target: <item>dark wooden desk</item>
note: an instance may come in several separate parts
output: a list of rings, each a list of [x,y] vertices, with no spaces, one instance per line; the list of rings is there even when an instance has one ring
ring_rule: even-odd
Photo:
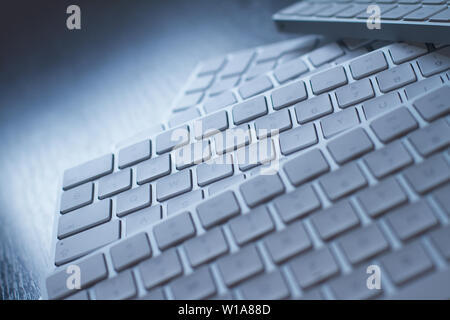
[[[50,246],[58,183],[65,169],[110,151],[112,145],[160,121],[167,115],[169,104],[199,60],[237,50],[281,40],[288,37],[277,32],[271,20],[271,14],[293,1],[248,0],[234,1],[204,0],[200,1],[117,1],[75,1],[45,0],[39,1],[9,0],[3,10],[0,25],[0,146],[0,299],[36,299],[40,297],[39,281],[50,269],[52,262]],[[74,2],[82,8],[82,31],[68,31],[66,27],[66,7]]]

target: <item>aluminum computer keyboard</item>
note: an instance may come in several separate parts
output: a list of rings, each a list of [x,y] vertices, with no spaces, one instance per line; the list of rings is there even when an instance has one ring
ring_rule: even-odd
[[[408,41],[437,42],[449,43],[450,35],[450,2],[446,0],[304,0],[278,12],[273,17],[279,27],[284,31],[309,32],[346,37]],[[374,13],[379,14],[379,20],[373,20]]]
[[[283,299],[450,298],[450,196],[450,70],[450,47],[440,47],[394,43],[261,92],[256,95],[184,123],[134,144],[66,171],[63,178],[54,231],[55,270],[45,282],[46,298],[95,299],[208,299]],[[366,288],[368,265],[380,266],[382,273],[382,290]],[[71,290],[66,286],[67,267],[77,265],[81,272],[81,291]],[[258,154],[257,159],[248,159],[251,154]]]
[[[172,112],[168,122],[168,127],[173,127],[202,115],[213,112],[225,106],[230,105],[266,90],[271,86],[275,87],[311,73],[328,67],[332,65],[366,53],[381,45],[385,42],[353,39],[345,39],[339,42],[327,43],[315,36],[304,36],[299,38],[278,43],[263,47],[232,54],[199,63],[183,88],[175,99],[171,108]],[[271,84],[264,79],[270,78]]]

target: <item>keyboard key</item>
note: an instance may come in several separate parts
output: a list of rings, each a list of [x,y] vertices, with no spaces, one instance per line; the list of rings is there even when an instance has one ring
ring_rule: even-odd
[[[275,153],[273,141],[270,139],[266,139],[257,142],[246,147],[238,150],[236,153],[240,171],[245,171],[262,164],[268,163],[275,158]]]
[[[119,170],[135,164],[142,161],[150,158],[151,154],[151,140],[146,140],[121,149],[118,155],[119,159],[118,160],[118,164]]]
[[[305,63],[299,58],[285,63],[277,67],[274,71],[274,76],[279,83],[284,83],[289,80],[294,79],[305,73],[309,71],[309,70]]]
[[[310,239],[301,222],[296,222],[282,230],[273,234],[269,235],[264,239],[264,243],[272,259],[276,263],[280,263],[308,249],[312,246]]]
[[[240,76],[233,76],[235,77],[230,77],[223,79],[217,79],[209,89],[208,92],[210,96],[214,96],[219,94],[225,91],[228,91],[235,87],[239,82],[240,78]]]
[[[339,57],[344,55],[345,53],[343,49],[336,43],[332,43],[323,46],[317,49],[316,49],[309,54],[309,59],[314,66],[318,67]]]
[[[233,104],[237,102],[237,100],[233,92],[229,91],[226,91],[222,93],[213,97],[208,98],[204,103],[203,107],[206,113],[212,113],[221,109],[225,107]]]
[[[228,119],[226,111],[222,111],[215,113],[198,120],[194,124],[195,134],[195,138],[199,140],[210,136],[224,130],[228,129],[229,125],[228,123]]]
[[[439,229],[430,234],[430,237],[433,243],[437,248],[439,252],[442,256],[448,260],[450,260],[450,226],[446,226]]]
[[[367,5],[359,4],[355,4],[350,7],[344,10],[337,14],[336,18],[352,18],[356,16],[358,14],[364,11],[366,11],[367,7]]]
[[[163,250],[180,243],[187,239],[188,239],[196,235],[196,230],[193,223],[189,212],[184,212],[167,219],[153,228],[153,232],[159,248]]]
[[[215,228],[199,236],[189,240],[184,244],[184,248],[187,254],[190,264],[195,267],[212,260],[228,252],[228,245],[222,232],[220,228]]]
[[[214,281],[210,272],[208,268],[204,267],[184,277],[177,279],[170,284],[171,289],[173,293],[175,299],[180,300],[196,300],[208,298],[216,293],[216,287]]]
[[[150,289],[156,286],[164,283],[182,274],[183,270],[177,253],[175,249],[171,249],[166,251],[159,255],[141,262],[138,267],[141,278],[146,289]]]
[[[403,19],[407,21],[423,21],[437,13],[447,8],[447,6],[422,6],[420,9],[416,10],[409,14],[404,17]]]
[[[132,177],[131,169],[125,169],[127,170],[117,172],[110,175],[104,177],[99,180],[98,195],[98,199],[104,199],[112,196],[126,190],[131,189]]]
[[[237,252],[230,255],[224,257],[217,261],[217,265],[220,272],[224,281],[227,286],[233,286],[247,278],[248,278],[262,272],[264,268],[258,252],[254,245],[250,245],[243,248]]]
[[[241,52],[233,55],[226,65],[225,66],[221,73],[221,77],[223,78],[237,75],[241,74],[246,70],[252,59],[254,55],[254,51],[244,51],[246,52]]]
[[[284,55],[288,53],[309,51],[316,46],[318,40],[317,36],[304,36],[294,39],[287,40],[263,47],[258,53],[256,61],[258,63],[264,62],[264,61],[277,59]]]
[[[390,11],[396,7],[396,5],[388,4],[378,4],[378,9],[379,7],[381,17],[383,17],[384,14]],[[368,13],[367,9],[365,12],[360,13],[357,17],[357,18],[362,19],[367,19],[371,18],[373,13],[370,10]],[[388,0],[383,0],[383,2],[390,1]],[[392,1],[394,0],[389,0]]]
[[[289,297],[290,293],[288,288],[283,277],[280,272],[277,270],[270,273],[262,275],[243,284],[240,288],[243,295],[244,299],[259,300],[264,300],[283,299]]]
[[[431,209],[425,201],[426,200],[419,200],[421,201],[397,209],[389,214],[387,218],[395,233],[401,240],[405,241],[421,233],[438,224],[438,222]]]
[[[112,278],[105,280],[94,287],[95,292],[95,296],[97,300],[122,300],[132,298],[137,295],[137,289],[135,283],[134,277],[130,269],[119,274]]]
[[[183,111],[198,104],[202,99],[205,93],[201,92],[197,92],[195,93],[187,94],[183,95],[177,103],[176,107],[172,109],[174,112],[178,112]]]
[[[240,185],[240,190],[247,205],[252,208],[277,196],[284,192],[285,188],[278,174],[274,174],[272,175],[260,175],[251,179],[251,180],[245,182]]]
[[[213,226],[221,223],[239,214],[240,212],[240,208],[233,192],[229,191],[226,191],[210,199],[205,201],[198,205],[196,209],[200,220],[204,228],[209,228]]]
[[[109,221],[111,218],[111,200],[107,199],[109,200],[100,201],[86,207],[77,210],[60,217],[58,223],[58,239],[62,239],[75,234]]]
[[[394,283],[398,285],[402,284],[433,268],[433,264],[420,243],[413,243],[384,257],[381,261]]]
[[[378,296],[383,292],[382,288],[379,290],[375,289],[368,289],[367,284],[367,279],[370,275],[366,273],[367,269],[365,266],[353,271],[349,274],[342,276],[335,280],[330,282],[330,286],[331,290],[336,298],[340,300],[353,300],[370,299]]]
[[[118,217],[122,217],[130,213],[146,207],[151,204],[151,188],[150,183],[130,190],[121,194],[116,197],[116,214]]]
[[[203,190],[198,190],[192,191],[177,197],[168,201],[167,204],[167,214],[170,215],[182,210],[192,204],[199,202],[203,199]]]
[[[241,215],[231,220],[230,220],[228,224],[235,240],[237,244],[241,246],[266,234],[274,230],[275,226],[266,207],[264,206],[260,206],[243,215]]]
[[[423,194],[450,180],[450,167],[445,159],[442,154],[438,154],[412,167],[405,170],[404,175],[407,180],[412,186],[414,190],[418,193]]]
[[[450,47],[445,47],[436,51],[435,51],[417,59],[418,66],[422,74],[426,77],[428,77],[446,70],[450,68]]]
[[[419,43],[394,43],[389,47],[389,51],[392,58],[395,64],[400,64],[426,54],[428,52],[425,44]],[[411,7],[415,9],[415,6]],[[392,12],[396,10],[390,11]]]
[[[253,79],[258,76],[264,74],[268,73],[270,71],[275,67],[276,61],[271,60],[273,61],[268,61],[259,63],[252,66],[248,69],[244,77],[246,81]]]
[[[162,288],[156,288],[147,293],[143,296],[138,299],[140,300],[166,300],[166,298]]]
[[[164,176],[170,174],[171,170],[171,159],[170,154],[165,154],[155,158],[145,161],[137,165],[137,184],[143,184],[149,182]]]
[[[450,280],[450,269],[446,269],[445,271],[438,271],[426,277],[419,279],[401,290],[397,291],[394,295],[390,296],[389,299],[402,300],[422,299],[433,300],[441,299],[444,300],[448,300],[450,297],[450,290],[449,286],[441,285],[444,283],[448,283]]]
[[[160,134],[156,138],[156,154],[160,155],[182,146],[188,144],[190,138],[189,129],[190,128],[186,125],[180,127],[166,131]]]
[[[195,78],[191,81],[186,90],[186,93],[193,93],[199,91],[204,91],[210,86],[214,79],[214,75],[203,75],[203,76]]]
[[[220,155],[224,154],[224,153],[233,151],[238,149],[251,143],[251,138],[248,124],[247,124],[227,130],[224,132],[215,136],[214,140],[215,140],[216,153]]]
[[[83,291],[78,291],[78,292],[64,299],[65,300],[78,300],[76,301],[85,300],[89,300],[89,296],[87,291],[85,290],[81,290]]]
[[[234,106],[232,111],[233,119],[234,123],[238,125],[249,121],[264,115],[268,113],[267,107],[266,100],[264,96],[260,96],[250,100],[240,103]]]
[[[140,210],[126,217],[126,232],[127,236],[161,220],[162,216],[162,209],[160,205],[156,205],[154,206]]]
[[[330,98],[328,94],[324,94],[307,100],[302,102],[297,103],[294,107],[298,123],[301,124],[317,119],[333,112],[333,107]]]
[[[55,265],[59,266],[83,256],[95,250],[119,239],[120,237],[120,220],[114,220],[109,222],[59,241],[56,243],[55,254]]]
[[[330,200],[334,201],[355,191],[367,185],[367,182],[356,163],[350,163],[332,172],[331,172],[324,176],[319,179],[319,182],[322,187]]]
[[[399,88],[416,81],[417,79],[415,74],[410,64],[408,63],[393,68],[388,70],[383,71],[376,76],[377,81],[381,92],[385,93]]]
[[[205,74],[215,73],[219,71],[223,66],[226,62],[226,59],[223,57],[219,57],[211,59],[210,59],[202,63],[203,64],[199,67],[198,76],[207,75]]]
[[[430,17],[429,21],[434,22],[449,22],[450,20],[450,8],[448,8],[436,14],[431,17]]]
[[[289,265],[299,285],[303,288],[308,288],[331,277],[339,272],[339,268],[336,263],[328,248],[324,248],[301,255],[300,257],[294,259]]]
[[[276,110],[286,107],[304,100],[307,98],[307,93],[305,87],[305,83],[302,81],[298,81],[285,86],[273,91],[271,96],[273,107]]]
[[[103,254],[96,254],[81,261],[76,264],[82,271],[82,276],[80,279],[80,287],[85,288],[103,279],[107,278],[108,274],[105,259]],[[63,298],[77,291],[67,288],[67,280],[72,274],[65,272],[68,270],[64,269],[53,274],[46,279],[46,284],[48,299],[58,299]]]
[[[302,186],[286,194],[276,198],[273,202],[275,207],[278,214],[285,223],[291,222],[295,219],[302,217],[309,213],[314,211],[320,208],[321,204],[313,188],[309,185],[302,185]]]
[[[172,174],[172,175],[165,177],[161,179],[156,182],[156,196],[158,201],[164,201],[182,194],[192,190],[192,175],[191,170],[184,170]]]
[[[349,66],[352,74],[355,79],[361,79],[368,76],[381,71],[387,69],[388,65],[385,57],[383,51],[374,51],[350,62]]]
[[[381,19],[386,20],[399,20],[403,17],[407,15],[420,7],[419,5],[399,5],[393,9],[381,15]]]
[[[444,186],[439,188],[435,191],[433,193],[434,198],[436,199],[438,203],[444,210],[449,216],[450,214],[450,197],[448,197],[448,195],[450,191],[450,184],[448,184]]]
[[[168,122],[169,127],[172,128],[180,125],[184,123],[199,117],[200,115],[200,111],[196,108],[189,108],[189,109],[178,112],[171,116]]]
[[[245,180],[245,176],[244,174],[240,174],[238,175],[232,176],[224,179],[213,184],[208,188],[208,192],[210,196],[221,192],[225,189],[233,185],[238,184],[244,181]]]
[[[211,153],[211,149],[209,140],[203,140],[188,145],[181,148],[175,151],[175,155],[176,165],[177,170],[181,170],[191,166],[195,164],[198,164],[210,159],[212,154]]]
[[[428,121],[432,121],[438,118],[446,115],[450,113],[450,105],[448,102],[450,98],[450,86],[445,86],[433,91],[418,99],[414,101],[413,105],[423,118]]]
[[[324,118],[320,121],[323,133],[325,138],[329,138],[341,132],[346,130],[359,124],[360,121],[357,112],[355,108],[349,108],[351,109],[346,109],[335,113],[328,116]]]
[[[396,179],[392,178],[387,178],[386,180],[382,181],[376,185],[362,191],[358,195],[358,199],[362,205],[363,209],[372,217],[375,217],[391,209],[407,202],[408,198],[400,186]]]
[[[406,149],[400,141],[395,141],[390,144],[386,146],[367,155],[363,158],[365,162],[374,176],[379,179],[384,177],[390,174],[407,166],[413,162],[412,158]]]
[[[243,99],[246,99],[266,91],[272,89],[273,85],[271,81],[267,76],[263,75],[253,79],[247,82],[239,87],[239,93]]]
[[[141,261],[146,258],[150,257],[152,253],[147,234],[143,232],[128,238],[114,246],[110,250],[111,256],[114,267],[116,271],[121,271]]]
[[[346,231],[358,225],[359,225],[359,220],[353,208],[348,201],[343,201],[312,216],[311,220],[315,227],[318,231],[322,239],[329,240],[337,235]]]
[[[375,98],[365,102],[363,105],[363,109],[367,120],[369,120],[373,118],[386,111],[388,111],[400,105],[401,101],[398,92],[391,92]]]
[[[327,147],[333,157],[337,163],[342,164],[359,157],[364,154],[372,150],[375,147],[365,131],[361,128],[357,128],[334,139],[327,144]]]
[[[422,80],[418,82],[409,85],[405,87],[405,92],[406,94],[408,99],[411,99],[418,96],[438,88],[442,86],[442,82],[439,76],[434,76],[434,77]]]
[[[371,122],[370,126],[375,133],[378,138],[384,143],[389,142],[406,134],[414,130],[418,127],[418,123],[407,109],[406,107],[401,107],[382,116]]]
[[[220,180],[224,178],[232,175],[234,171],[233,168],[233,164],[231,155],[224,155],[224,156],[213,160],[208,162],[199,164],[196,168],[197,174],[197,181],[199,186],[205,186],[209,184]]]
[[[63,183],[63,190],[67,190],[76,186],[83,184],[83,183],[97,179],[112,172],[113,170],[113,155],[109,154],[104,156],[90,161],[70,169],[68,169],[64,172]]]
[[[353,264],[357,264],[374,256],[388,249],[389,245],[385,238],[379,229],[374,223],[372,225],[357,229],[358,230],[353,231],[339,239],[339,245],[343,250],[348,260]]]
[[[339,107],[344,108],[361,102],[374,97],[374,92],[371,83],[369,79],[364,79],[352,83],[343,87],[339,88],[335,91]]]
[[[60,213],[64,214],[92,203],[94,195],[94,187],[93,183],[88,183],[77,187],[63,192],[61,196]]]
[[[432,154],[449,146],[450,144],[450,127],[448,123],[443,119],[435,122],[426,127],[422,128],[421,129],[410,134],[409,139],[410,141],[419,152],[423,156],[428,156]]]
[[[284,132],[279,135],[280,147],[282,155],[287,155],[297,151],[301,150],[318,143],[318,140],[314,123],[309,123],[304,125],[303,125]]]
[[[292,124],[290,115],[289,110],[280,110],[280,111],[272,113],[268,115],[256,120],[254,124],[258,139],[262,139],[279,133],[287,130],[291,128]]]
[[[284,164],[283,168],[289,180],[293,185],[298,186],[303,183],[312,179],[313,179],[330,170],[330,168],[322,153],[319,149],[314,149],[295,158],[289,161]]]
[[[347,77],[343,67],[339,66],[317,74],[313,75],[310,80],[311,81],[311,85],[313,92],[317,95],[331,90],[339,87],[348,83]]]
[[[316,16],[321,17],[332,17],[347,8],[349,8],[349,4],[332,4],[332,5],[319,12],[316,13]]]

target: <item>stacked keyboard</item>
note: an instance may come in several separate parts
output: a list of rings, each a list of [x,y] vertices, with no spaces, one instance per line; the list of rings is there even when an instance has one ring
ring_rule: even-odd
[[[302,0],[275,14],[273,18],[282,30],[287,31],[309,32],[346,37],[362,37],[366,38],[403,41],[410,40],[426,42],[442,42],[447,43],[450,38],[450,9],[448,0]],[[415,35],[411,39],[411,34]]]
[[[91,299],[286,299],[450,298],[450,200],[450,47],[348,40],[344,42],[329,43],[295,57],[268,72],[248,77],[250,62],[241,70],[239,84],[233,83],[219,93],[212,93],[212,82],[198,91],[204,97],[173,112],[178,121],[169,122],[169,129],[66,171],[64,175],[54,232],[55,271],[47,279],[45,285],[48,299]],[[366,286],[368,265],[379,265],[383,274],[381,290],[369,290]],[[66,267],[76,264],[81,269],[81,290],[68,290]],[[215,64],[210,61],[197,67],[181,97],[206,74],[198,70]],[[222,80],[227,60],[209,69],[214,81]],[[261,154],[255,161],[249,161],[248,154]],[[272,54],[277,63],[284,54]],[[195,116],[185,116],[190,109],[197,112]],[[224,102],[226,95],[235,99]]]

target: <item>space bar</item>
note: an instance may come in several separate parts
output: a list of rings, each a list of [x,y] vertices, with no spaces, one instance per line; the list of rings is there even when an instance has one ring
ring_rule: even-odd
[[[409,286],[405,287],[400,291],[389,297],[386,299],[392,299],[405,300],[410,299],[439,300],[443,299],[447,300],[450,299],[450,269],[435,273],[429,276],[419,280],[413,284]]]
[[[115,220],[80,233],[57,242],[55,251],[55,265],[59,266],[66,263],[74,260],[91,252],[96,249],[104,246],[120,238],[120,220]]]

